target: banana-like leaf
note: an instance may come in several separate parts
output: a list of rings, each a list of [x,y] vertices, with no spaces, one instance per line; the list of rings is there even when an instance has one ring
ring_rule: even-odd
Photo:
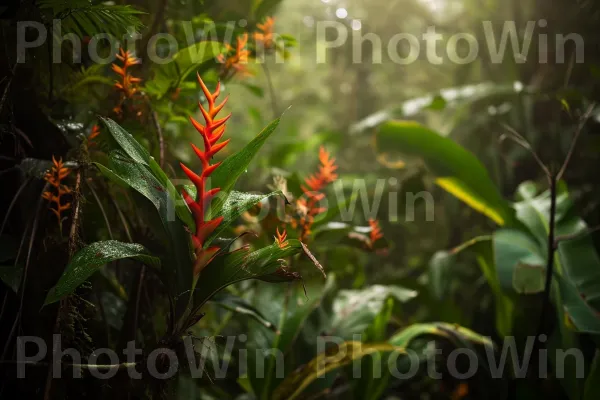
[[[375,146],[380,159],[384,164],[402,167],[409,161],[406,157],[416,160],[421,159],[436,178],[437,184],[476,210],[487,216],[499,225],[513,226],[516,222],[514,215],[514,211],[502,197],[482,163],[471,153],[452,140],[413,121],[389,121],[380,126],[375,137]],[[401,154],[400,158],[392,156],[391,152]]]
[[[128,258],[137,260],[149,266],[159,268],[161,263],[159,259],[150,255],[148,251],[140,244],[119,242],[115,240],[109,240],[107,241],[95,242],[80,250],[75,254],[56,285],[49,292],[45,300],[44,305],[50,304],[58,301],[65,296],[73,292],[103,265],[116,260]]]
[[[559,182],[557,186],[556,213],[556,224],[555,229],[557,238],[566,238],[559,241],[557,254],[554,267],[554,279],[560,291],[553,297],[557,304],[557,309],[566,314],[560,320],[574,326],[578,331],[593,333],[600,333],[600,318],[597,311],[600,310],[600,260],[591,237],[587,232],[587,226],[582,219],[578,217],[566,187],[563,183]],[[519,186],[518,192],[522,200],[515,204],[518,217],[528,229],[533,238],[539,243],[537,254],[543,260],[544,272],[547,258],[546,254],[549,229],[550,195],[548,190],[538,194],[537,186],[530,182],[525,182]],[[525,239],[521,236],[520,243],[525,243]],[[529,249],[533,251],[534,247],[530,244]]]

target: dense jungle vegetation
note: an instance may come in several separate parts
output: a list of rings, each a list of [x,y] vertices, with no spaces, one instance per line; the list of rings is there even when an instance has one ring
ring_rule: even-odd
[[[7,0],[0,8],[0,398],[12,399],[334,399],[549,399],[594,400],[600,399],[600,174],[597,169],[600,150],[600,4],[585,0]]]

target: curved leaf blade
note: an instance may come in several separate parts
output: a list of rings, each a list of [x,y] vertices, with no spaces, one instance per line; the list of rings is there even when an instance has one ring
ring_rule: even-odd
[[[115,240],[109,240],[107,241],[95,242],[77,252],[74,256],[56,285],[49,292],[43,305],[47,305],[55,302],[74,291],[101,267],[106,264],[116,260],[128,258],[137,260],[152,267],[160,267],[160,261],[157,257],[151,256],[146,248],[140,244],[119,242]]]
[[[472,154],[454,141],[435,132],[413,121],[389,121],[380,126],[375,137],[376,141],[375,147],[381,159],[403,166],[407,161],[406,157],[414,159],[422,159],[432,174],[437,178],[436,183],[471,207],[487,216],[499,225],[511,225],[515,223],[514,211],[502,197],[482,163]],[[402,154],[401,161],[397,159],[390,161],[390,151]]]

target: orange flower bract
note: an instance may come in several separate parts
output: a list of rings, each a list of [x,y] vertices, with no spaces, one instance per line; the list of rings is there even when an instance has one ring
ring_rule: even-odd
[[[287,232],[284,228],[280,234],[279,229],[277,226],[276,232],[275,241],[281,249],[284,249],[290,245],[287,241]]]
[[[70,169],[65,167],[61,157],[57,162],[54,156],[52,157],[53,164],[50,171],[45,174],[44,178],[52,187],[53,189],[43,192],[42,197],[52,203],[54,203],[54,208],[50,206],[50,210],[56,215],[59,225],[61,224],[62,220],[61,213],[71,208],[71,203],[62,204],[62,196],[71,193],[71,190],[65,185],[60,182],[69,175]]]
[[[371,230],[369,234],[370,240],[370,246],[373,247],[373,246],[377,240],[383,238],[383,234],[379,224],[379,221],[374,219],[369,219],[368,223],[371,229]]]
[[[247,65],[250,55],[250,51],[246,49],[246,47],[248,40],[248,34],[244,33],[236,38],[236,48],[232,47],[230,44],[226,44],[227,54],[221,54],[216,58],[222,64],[222,71],[221,76],[226,77],[232,76],[238,73],[245,74],[249,74],[247,70]]]
[[[275,19],[272,17],[267,17],[264,23],[258,23],[257,27],[259,31],[254,33],[254,37],[257,47],[257,48],[261,48],[266,50],[270,49],[274,47],[274,30],[273,30]]]
[[[87,138],[87,143],[88,147],[92,147],[97,145],[97,144],[94,140],[100,133],[100,128],[96,123],[92,128],[92,129],[88,137]]]
[[[120,78],[120,80],[116,81],[114,85],[115,88],[122,93],[120,103],[112,109],[117,114],[122,114],[122,106],[126,99],[131,99],[138,91],[137,84],[141,82],[141,78],[134,77],[129,71],[129,68],[140,63],[140,60],[133,56],[133,55],[130,51],[126,51],[121,48],[120,47],[119,52],[116,56],[122,63],[122,67],[115,63],[112,64],[112,69]]]
[[[297,205],[298,209],[302,210],[302,214],[296,224],[301,227],[300,240],[304,240],[311,232],[312,225],[316,216],[326,211],[325,207],[319,207],[319,203],[325,196],[321,191],[329,184],[335,181],[339,176],[334,172],[339,168],[335,164],[335,158],[331,158],[329,153],[322,145],[319,151],[319,158],[320,164],[318,172],[307,177],[303,186],[304,196],[297,201]]]
[[[198,81],[208,103],[208,110],[199,103],[199,107],[204,119],[204,125],[190,117],[192,124],[203,138],[204,151],[193,144],[191,145],[194,152],[200,160],[202,165],[202,172],[198,175],[184,164],[180,163],[181,168],[197,189],[196,200],[184,188],[182,194],[192,213],[196,224],[196,231],[191,235],[197,258],[194,272],[196,276],[212,259],[220,248],[216,247],[203,248],[207,238],[221,223],[224,217],[219,217],[206,221],[206,210],[214,196],[219,192],[221,188],[206,189],[207,178],[219,167],[220,163],[211,164],[211,158],[229,143],[230,139],[219,142],[225,131],[225,124],[232,114],[220,119],[215,118],[227,102],[227,98],[220,104],[216,105],[216,100],[220,93],[220,83],[218,83],[214,93],[210,92],[198,74]]]

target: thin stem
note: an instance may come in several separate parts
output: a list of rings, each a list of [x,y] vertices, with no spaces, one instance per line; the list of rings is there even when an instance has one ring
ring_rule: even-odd
[[[76,247],[78,226],[80,211],[80,206],[82,174],[82,169],[77,169],[75,186],[73,194],[73,204],[74,202],[72,217],[72,222],[69,235],[68,247],[69,251],[69,258],[73,257]]]
[[[573,154],[578,140],[585,124],[591,115],[595,107],[595,104],[591,104],[588,108],[583,116],[580,121],[571,144],[571,146],[561,168],[556,176],[556,180],[559,182],[567,168]]]
[[[550,177],[550,198],[551,202],[550,206],[549,225],[549,229],[547,245],[547,259],[545,283],[544,294],[537,334],[538,338],[543,331],[547,312],[550,305],[550,299],[554,262],[554,258],[556,246],[555,235],[556,204],[557,192],[557,181],[556,177]]]
[[[81,190],[82,174],[83,176],[82,168],[77,169],[75,185],[73,193],[73,202],[72,221],[68,241],[69,261],[72,258],[75,252],[77,244],[77,237],[80,209]],[[60,301],[59,309],[57,313],[53,330],[53,333],[59,333],[61,318],[61,316],[68,305],[68,298]],[[51,397],[52,383],[53,379],[52,372],[53,367],[49,367],[48,370],[44,394],[44,399],[49,400]],[[53,346],[52,353],[55,358],[56,353],[61,350],[58,346]]]
[[[87,182],[87,185],[96,201],[98,205],[106,225],[108,232],[110,238],[113,239],[113,236],[108,217],[100,200],[98,196],[91,183]]]
[[[280,114],[279,111],[278,104],[274,88],[271,77],[270,72],[265,62],[261,64],[264,71],[268,86],[271,102],[272,109],[274,116],[274,118],[278,118]]]

